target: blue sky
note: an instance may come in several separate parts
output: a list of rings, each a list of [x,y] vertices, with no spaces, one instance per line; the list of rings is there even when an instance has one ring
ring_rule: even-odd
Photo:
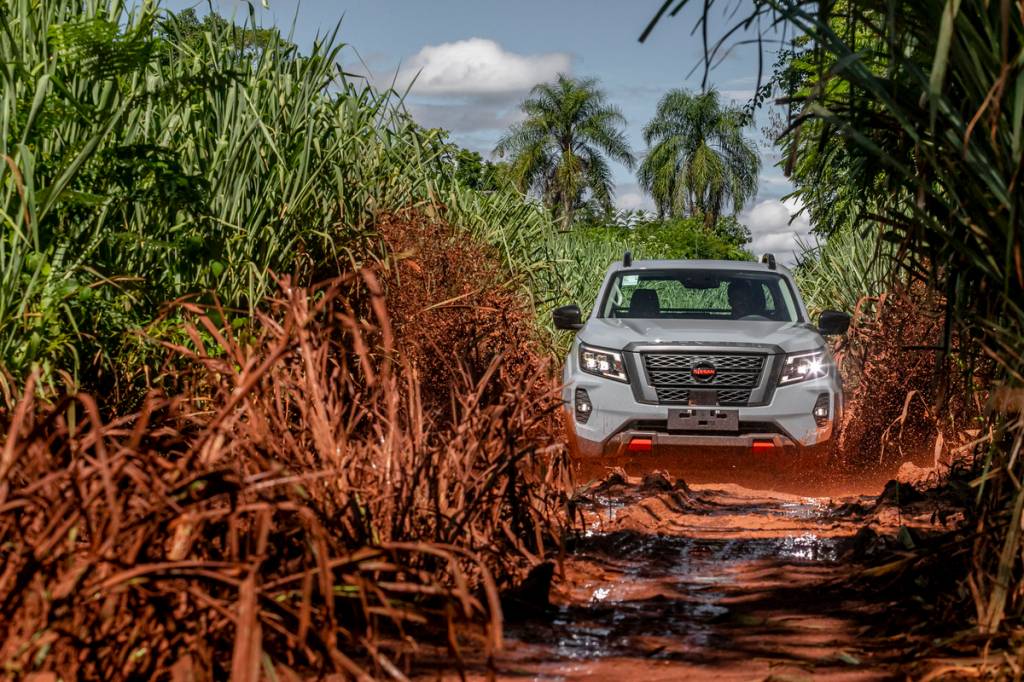
[[[294,42],[306,46],[341,20],[341,39],[350,46],[344,57],[345,67],[380,84],[406,84],[419,73],[406,103],[422,125],[448,128],[456,142],[489,156],[496,140],[519,115],[518,105],[535,83],[552,79],[559,72],[598,78],[610,101],[619,107],[628,121],[627,134],[637,154],[643,153],[642,127],[653,114],[659,98],[670,88],[701,89],[701,37],[690,33],[702,3],[695,1],[677,17],[664,19],[644,45],[636,40],[662,0],[518,0],[514,2],[491,0],[287,0],[270,0],[267,8],[256,5],[259,22],[279,26],[286,34],[294,24]],[[767,116],[761,111],[757,128],[749,131],[761,151],[763,167],[759,195],[740,216],[754,234],[754,251],[773,251],[791,260],[796,235],[805,235],[809,227],[802,215],[789,224],[795,205],[778,201],[791,188],[776,165],[777,153],[759,131]],[[724,100],[745,104],[758,78],[756,52],[738,48],[712,70],[709,82],[720,90]],[[616,165],[617,203],[622,208],[650,208],[650,199],[642,195],[630,170]],[[227,16],[248,10],[236,0],[213,0],[214,9]],[[168,0],[171,10],[195,5],[201,13],[207,5],[180,0]]]

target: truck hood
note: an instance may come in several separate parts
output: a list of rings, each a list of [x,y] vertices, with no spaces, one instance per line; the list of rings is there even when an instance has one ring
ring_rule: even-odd
[[[716,344],[765,345],[777,346],[786,353],[820,349],[825,342],[813,325],[800,322],[713,320],[591,318],[578,334],[579,340],[586,344],[611,349],[620,350],[633,343],[642,344],[663,343],[712,345]]]

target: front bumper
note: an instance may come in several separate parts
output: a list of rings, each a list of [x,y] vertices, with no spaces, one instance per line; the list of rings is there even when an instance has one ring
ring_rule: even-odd
[[[583,456],[622,455],[634,437],[650,438],[655,448],[668,447],[752,447],[755,441],[770,441],[778,448],[808,448],[822,445],[830,441],[843,409],[842,385],[833,368],[829,376],[774,388],[767,403],[758,405],[719,408],[738,411],[739,427],[738,432],[675,432],[668,429],[668,411],[686,406],[639,402],[630,384],[594,376],[580,371],[571,358],[566,367],[563,399],[575,449]],[[584,388],[594,409],[583,424],[575,418],[574,401],[576,388]],[[828,395],[829,419],[820,427],[813,414],[814,406],[822,394]]]

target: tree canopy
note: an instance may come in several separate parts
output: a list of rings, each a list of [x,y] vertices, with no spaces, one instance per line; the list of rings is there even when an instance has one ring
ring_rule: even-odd
[[[509,156],[511,177],[521,191],[534,191],[556,213],[564,231],[571,227],[575,210],[588,200],[593,200],[607,209],[611,208],[614,186],[608,158],[632,168],[636,162],[623,131],[625,120],[620,111],[609,103],[594,79],[574,79],[561,74],[555,82],[536,85],[521,108],[527,117],[523,122],[514,125],[495,147],[495,153],[501,157]]]
[[[200,18],[194,8],[187,8],[177,13],[169,13],[173,19],[173,28],[165,21],[159,31],[162,38],[180,45],[188,45],[200,47],[206,35],[216,36],[218,41],[227,41],[230,46],[241,55],[253,56],[273,45],[278,54],[287,54],[296,47],[291,42],[282,38],[278,29],[238,25],[215,12],[210,12]]]
[[[757,193],[760,162],[755,144],[743,134],[750,117],[740,108],[721,105],[719,93],[713,89],[697,95],[678,89],[668,92],[659,102],[655,116],[644,128],[644,141],[650,148],[638,171],[639,184],[654,198],[659,214],[663,216],[703,215],[707,226],[713,226],[729,201],[735,214]]]

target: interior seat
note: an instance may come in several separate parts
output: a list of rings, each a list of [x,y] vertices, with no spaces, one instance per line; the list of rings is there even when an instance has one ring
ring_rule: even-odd
[[[769,317],[766,309],[764,293],[758,286],[751,282],[744,280],[736,280],[729,283],[728,288],[728,298],[734,319],[739,319],[749,316]]]
[[[653,289],[637,289],[633,291],[628,310],[628,317],[635,318],[654,318],[659,317],[660,309],[660,301],[657,291]]]

